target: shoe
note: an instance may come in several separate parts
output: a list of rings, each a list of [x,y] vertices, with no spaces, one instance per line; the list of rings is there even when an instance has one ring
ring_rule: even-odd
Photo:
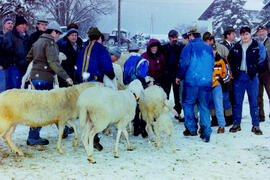
[[[205,132],[201,132],[200,138],[205,142],[209,142],[210,140],[210,136],[205,136],[204,133]]]
[[[211,127],[216,126],[218,126],[218,121],[216,116],[211,116],[212,120],[211,123]]]
[[[225,128],[223,127],[219,127],[217,131],[217,133],[224,133],[225,132]]]
[[[147,138],[148,136],[148,134],[145,129],[140,131],[142,132],[141,133],[143,138]]]
[[[200,127],[198,133],[201,134],[202,133],[202,129]]]
[[[184,117],[176,116],[175,115],[175,119],[176,119],[180,122],[185,122],[185,121]]]
[[[258,135],[262,135],[263,134],[262,131],[261,131],[259,126],[253,126],[251,130],[254,134]]]
[[[231,115],[229,116],[225,116],[225,118],[226,126],[230,126],[233,125],[233,116]]]
[[[186,136],[197,136],[197,132],[192,133],[186,128],[184,132],[183,130],[183,135]]]
[[[229,130],[229,132],[233,132],[234,133],[238,131],[241,131],[241,127],[238,125],[234,124]]]
[[[265,119],[264,118],[260,118],[259,121],[260,122],[265,122]]]
[[[135,136],[137,136],[142,133],[141,132],[140,128],[134,127],[134,130],[133,135]]]
[[[50,142],[46,139],[41,138],[39,137],[38,139],[28,138],[27,141],[27,145],[31,146],[38,145],[48,145],[49,143]]]

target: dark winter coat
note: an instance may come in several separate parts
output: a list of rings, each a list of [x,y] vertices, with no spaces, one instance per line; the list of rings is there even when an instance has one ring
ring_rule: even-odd
[[[176,75],[177,75],[179,62],[180,55],[184,46],[185,45],[179,44],[173,44],[169,43],[162,46],[164,58],[165,60],[165,75],[170,77],[174,79],[175,79]]]
[[[181,54],[179,62],[179,72],[177,76],[180,79],[184,79],[184,83],[189,86],[194,87],[212,87],[212,80],[214,65],[214,57],[212,48],[208,45],[200,38],[195,38],[195,39],[191,41],[186,45]]]
[[[267,66],[268,59],[266,54],[266,50],[263,44],[253,39],[251,44],[248,48],[246,52],[246,54],[247,72],[251,80],[257,73],[261,73],[266,70]],[[238,41],[230,51],[228,56],[228,60],[231,68],[234,79],[238,79],[239,74],[242,60],[242,48],[241,41]]]
[[[153,77],[155,80],[159,80],[162,78],[165,68],[165,61],[164,56],[160,53],[162,53],[161,45],[159,41],[160,40],[155,39],[151,39],[148,44],[147,47],[147,51],[141,55],[143,58],[148,60],[149,62],[149,76]],[[158,50],[156,54],[151,53],[151,52],[150,48],[154,46],[157,46],[158,48]]]
[[[30,35],[29,40],[29,45],[31,49],[32,46],[39,38],[44,32],[39,30],[38,30],[34,32]]]
[[[49,34],[42,34],[40,38],[33,44],[33,46],[27,55],[26,59],[30,62],[33,61],[33,65],[30,76],[31,79],[37,79],[47,81],[54,81],[54,75],[56,74],[65,80],[69,78],[69,77],[62,67],[61,67],[59,59],[59,53],[57,44],[55,42],[54,37]]]
[[[26,33],[24,36],[21,36],[19,32],[15,29],[17,28],[12,28],[14,29],[5,33],[2,45],[4,52],[4,63],[3,61],[4,68],[8,68],[11,65],[17,65],[21,73],[24,74],[26,71],[28,64],[25,58],[30,48],[29,47],[29,37]]]
[[[229,41],[224,40],[221,44],[224,45],[229,51],[233,46],[234,45],[227,42]]]
[[[76,44],[77,42],[77,50],[74,49],[67,36],[62,37],[57,43],[58,47],[59,47],[59,51],[62,52],[66,55],[67,59],[63,61],[61,65],[63,68],[67,73],[73,80],[74,81],[75,70],[74,66],[76,65],[76,61],[79,53],[82,49],[83,47],[83,43],[81,39],[79,38],[78,37]],[[63,84],[60,79],[59,84],[60,82],[60,87],[63,87],[63,85],[68,85],[64,82]]]
[[[106,47],[99,43],[95,41],[91,41],[83,50],[81,50],[79,54],[76,62],[76,66],[77,68],[75,72],[76,76],[78,76],[79,81],[82,82],[83,80],[83,73],[85,72],[90,73],[90,77],[86,80],[89,81],[98,81],[102,82],[104,74],[106,74],[112,80],[115,76],[113,69],[112,64],[111,58],[108,51],[107,51]]]
[[[3,66],[3,58],[4,52],[2,47],[3,39],[4,36],[3,31],[0,31],[0,66]]]

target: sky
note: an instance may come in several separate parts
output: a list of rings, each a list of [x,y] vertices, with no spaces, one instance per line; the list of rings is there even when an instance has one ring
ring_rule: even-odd
[[[204,12],[213,1],[214,0],[121,0],[121,28],[128,30],[132,34],[140,32],[146,33],[157,34],[167,34],[169,30],[176,27],[181,24],[187,24],[200,26],[201,25],[207,26],[207,22],[198,22],[197,20],[200,15]],[[117,28],[117,6],[118,0],[112,0],[115,1],[115,9],[112,14],[100,17],[99,21],[97,25],[99,29],[103,32],[110,33],[112,29]],[[255,10],[260,10],[263,5],[262,0],[249,0],[245,6],[246,9]]]

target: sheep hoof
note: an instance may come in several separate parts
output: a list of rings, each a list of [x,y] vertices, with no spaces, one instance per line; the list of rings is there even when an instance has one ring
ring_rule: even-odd
[[[77,147],[78,143],[77,141],[75,142],[73,142],[73,147]]]
[[[126,150],[131,151],[132,151],[136,148],[133,147],[130,147]]]
[[[21,157],[26,155],[24,153],[20,151],[16,151],[16,155],[21,156]]]
[[[96,161],[93,159],[88,158],[87,160],[91,163],[94,164],[96,164]]]
[[[114,155],[114,158],[119,158],[121,156],[117,155]]]
[[[66,154],[65,153],[62,149],[59,149],[59,153],[62,155]]]

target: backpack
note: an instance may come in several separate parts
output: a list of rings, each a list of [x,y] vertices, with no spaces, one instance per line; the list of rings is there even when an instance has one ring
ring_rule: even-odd
[[[144,78],[147,76],[148,72],[149,62],[145,59],[144,59],[140,56],[132,56],[125,62],[124,66],[123,79],[123,83],[126,85],[133,81],[134,80],[140,78]]]

